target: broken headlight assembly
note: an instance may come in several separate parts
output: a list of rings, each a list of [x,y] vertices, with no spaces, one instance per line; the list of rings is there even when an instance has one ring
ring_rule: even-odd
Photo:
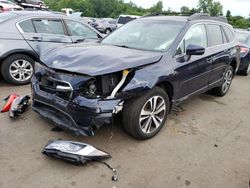
[[[112,157],[107,153],[90,145],[84,143],[68,141],[56,140],[50,140],[44,148],[42,152],[44,154],[48,156],[50,156],[62,159],[66,161],[71,162],[75,164],[84,164],[88,162],[89,161],[95,160],[99,160]]]
[[[112,181],[117,181],[118,179],[117,172],[116,174],[116,169],[112,168],[110,165],[103,161],[101,160],[111,158],[110,154],[102,150],[98,149],[91,145],[84,143],[71,141],[57,140],[50,140],[46,145],[42,151],[42,153],[48,156],[49,156],[61,159],[68,162],[78,165],[85,164],[92,161],[93,162],[98,162],[103,164],[107,166],[113,172]]]
[[[124,71],[110,74],[99,76],[98,76],[79,87],[80,95],[87,97],[94,98],[98,97],[107,98],[111,99],[115,97],[118,92],[131,78],[127,78],[130,72],[131,71],[125,70]]]

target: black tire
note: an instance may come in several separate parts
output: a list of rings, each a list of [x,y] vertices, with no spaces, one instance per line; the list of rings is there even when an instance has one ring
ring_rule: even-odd
[[[105,30],[105,34],[110,34],[112,32],[111,29],[109,29],[109,28]]]
[[[157,134],[160,131],[164,124],[167,118],[169,112],[170,106],[169,98],[166,92],[162,89],[158,87],[156,87],[151,90],[142,96],[140,97],[127,102],[124,106],[123,113],[123,126],[126,132],[136,139],[141,140],[145,140],[151,138]],[[162,120],[158,127],[154,127],[156,129],[149,133],[145,133],[142,128],[141,123],[145,120],[141,121],[140,120],[140,119],[143,108],[145,108],[148,103],[148,101],[153,97],[159,97],[159,99],[165,103],[165,111],[164,116],[162,113]],[[150,114],[149,116],[151,122],[149,130],[152,126],[152,122],[155,125],[154,121]],[[157,111],[157,107],[155,110]],[[161,107],[160,105],[159,110]],[[148,121],[148,118],[147,120],[144,121]]]
[[[223,84],[222,82],[221,86],[217,87],[212,90],[212,93],[216,96],[217,96],[221,97],[226,95],[231,85],[233,77],[234,77],[234,70],[232,66],[230,64],[226,69],[223,75]],[[228,75],[231,74],[230,79],[230,83],[227,79],[227,75]],[[224,85],[226,84],[227,86]],[[223,87],[228,87],[226,88]],[[227,80],[227,84],[226,83]]]
[[[1,73],[5,81],[11,84],[20,85],[22,85],[29,84],[32,76],[34,72],[34,66],[35,60],[30,57],[24,54],[16,54],[8,57],[2,62],[1,71]],[[22,61],[26,63],[27,63],[27,67],[23,70],[19,70],[20,75],[24,75],[23,79],[18,80],[18,75],[15,77],[11,75],[11,71],[16,61],[23,66]],[[24,73],[25,70],[28,73]],[[20,71],[24,71],[22,72],[20,72]],[[27,71],[28,70],[30,71]]]
[[[244,76],[248,76],[250,73],[250,63],[249,63],[245,70],[244,70],[240,73]]]

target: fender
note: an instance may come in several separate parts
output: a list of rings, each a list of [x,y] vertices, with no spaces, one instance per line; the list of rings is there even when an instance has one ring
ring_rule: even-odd
[[[1,55],[0,60],[2,60],[13,54],[25,54],[31,56],[34,60],[38,60],[39,58],[39,56],[34,52],[30,50],[20,49],[14,49],[16,50],[12,50],[5,53]]]

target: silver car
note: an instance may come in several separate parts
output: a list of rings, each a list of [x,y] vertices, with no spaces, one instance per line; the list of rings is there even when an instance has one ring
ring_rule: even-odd
[[[109,18],[105,18],[103,19],[97,20],[93,26],[99,31],[102,33],[109,34],[116,29],[116,20],[114,19]]]
[[[36,5],[40,5],[40,6],[44,5],[44,2],[40,0],[15,0],[21,3],[24,3]]]

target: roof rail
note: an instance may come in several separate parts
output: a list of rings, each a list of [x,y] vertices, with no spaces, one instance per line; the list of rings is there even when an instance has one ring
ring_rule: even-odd
[[[152,13],[141,16],[143,17],[147,17],[160,16],[189,16],[193,14],[191,13],[187,13],[173,12],[154,12],[156,13]]]
[[[220,21],[226,23],[228,23],[228,21],[226,17],[222,16],[215,16],[215,17],[208,15],[210,14],[204,13],[196,13],[192,15],[188,18],[189,21],[193,20],[202,19],[207,19],[211,20]]]

